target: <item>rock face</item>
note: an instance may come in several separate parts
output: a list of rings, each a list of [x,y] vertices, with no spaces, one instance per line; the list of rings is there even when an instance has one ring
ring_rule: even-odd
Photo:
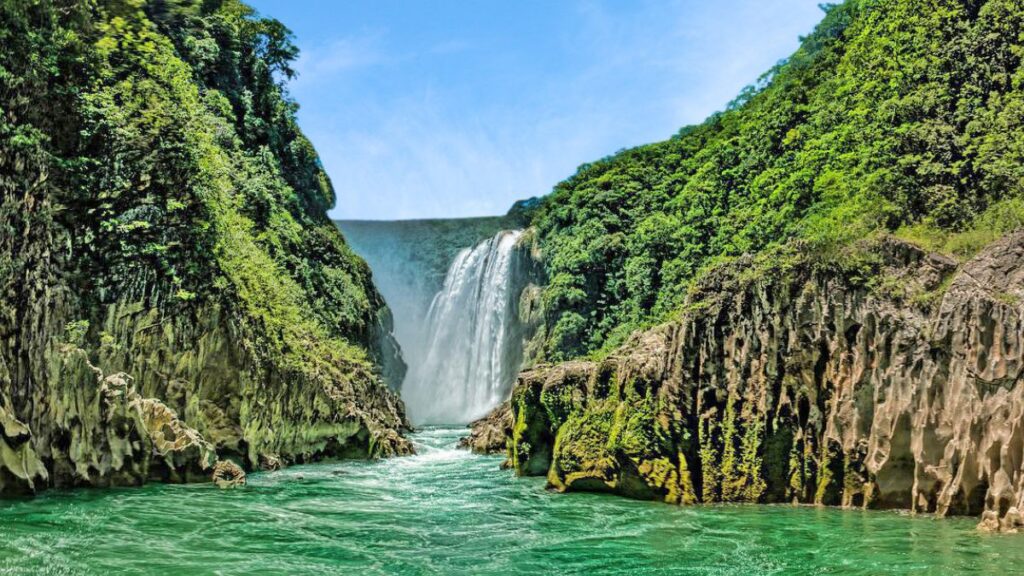
[[[334,203],[334,191],[311,144],[300,131],[280,79],[291,74],[288,62],[295,52],[286,29],[237,2],[0,2],[0,193],[0,496],[33,492],[49,487],[131,485],[151,481],[217,480],[221,485],[239,485],[246,470],[330,457],[373,457],[410,453],[403,404],[381,381],[390,316],[364,262],[354,255],[325,213]]]
[[[470,450],[475,453],[482,454],[494,454],[505,453],[507,448],[507,439],[512,435],[512,418],[511,407],[508,402],[504,402],[486,416],[471,423],[470,435],[460,439],[459,446]]]
[[[1024,484],[1024,233],[1014,233],[993,244],[962,266],[890,238],[871,248],[873,281],[866,285],[844,274],[789,257],[767,265],[745,258],[708,276],[690,298],[681,319],[633,336],[629,343],[603,361],[579,361],[538,367],[521,373],[513,394],[509,459],[520,475],[546,475],[550,485],[560,490],[599,490],[675,503],[718,502],[792,502],[982,516],[984,529],[1016,530],[1022,524]],[[489,421],[476,427],[488,447],[500,443],[488,435]]]

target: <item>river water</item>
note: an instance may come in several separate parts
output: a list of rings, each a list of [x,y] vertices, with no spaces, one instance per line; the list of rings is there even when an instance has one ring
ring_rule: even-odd
[[[415,435],[419,455],[373,462],[322,463],[251,475],[247,487],[225,492],[208,485],[151,485],[141,488],[46,493],[32,500],[0,503],[0,574],[152,574],[156,575],[359,574],[680,574],[693,575],[808,574],[1018,574],[1024,567],[1024,536],[979,534],[972,519],[935,519],[890,512],[763,506],[678,507],[599,494],[558,494],[546,491],[542,478],[519,478],[497,468],[501,458],[476,456],[454,448],[463,430],[429,429]]]

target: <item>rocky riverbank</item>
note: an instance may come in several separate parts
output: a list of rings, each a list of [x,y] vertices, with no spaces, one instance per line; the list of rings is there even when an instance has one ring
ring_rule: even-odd
[[[787,502],[871,508],[904,508],[920,512],[979,516],[982,529],[1017,530],[1022,526],[1024,419],[1024,234],[1016,232],[997,241],[963,264],[889,237],[862,249],[871,268],[864,277],[810,262],[796,251],[759,259],[745,258],[710,273],[690,295],[680,319],[638,334],[606,359],[538,366],[521,374],[512,396],[507,447],[510,463],[520,475],[546,475],[549,485],[560,490],[596,490],[681,504],[704,502]],[[471,445],[480,450],[495,446],[500,412],[476,423]]]

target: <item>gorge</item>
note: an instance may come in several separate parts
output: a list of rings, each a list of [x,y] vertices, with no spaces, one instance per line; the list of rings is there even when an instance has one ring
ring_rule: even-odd
[[[1024,561],[1019,532],[1024,532],[1024,9],[1019,0],[851,0],[823,6],[823,19],[793,52],[721,111],[658,142],[630,148],[583,165],[543,196],[517,202],[505,216],[387,221],[330,220],[339,199],[288,90],[298,55],[289,29],[238,0],[0,0],[0,574],[497,573],[623,574],[1010,573]]]

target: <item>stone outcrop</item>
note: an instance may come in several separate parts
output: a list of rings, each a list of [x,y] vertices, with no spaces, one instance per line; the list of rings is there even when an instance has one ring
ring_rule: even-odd
[[[368,367],[350,365],[337,358],[323,357],[320,367],[286,368],[259,359],[258,351],[246,349],[245,328],[213,309],[201,317],[166,318],[150,308],[128,307],[110,311],[104,333],[115,335],[117,345],[103,346],[91,356],[55,337],[37,358],[18,365],[24,377],[16,381],[0,368],[0,495],[26,493],[49,487],[132,485],[150,481],[190,482],[210,480],[212,467],[229,458],[252,469],[333,457],[361,458],[410,454],[413,446],[398,432],[408,427],[401,402]],[[106,375],[97,366],[125,367],[123,371]]]
[[[1021,526],[1024,490],[1024,232],[999,239],[963,265],[889,238],[868,249],[870,273],[855,275],[790,254],[771,259],[742,259],[707,276],[692,294],[680,319],[638,334],[607,359],[538,366],[521,374],[513,393],[509,459],[520,475],[546,475],[550,486],[560,490],[598,490],[676,503],[719,502],[787,502],[874,508],[905,508],[919,512],[981,516],[983,529],[1015,530]]]
[[[512,417],[510,403],[504,402],[493,410],[486,416],[475,421],[470,424],[470,436],[461,438],[458,446],[479,454],[494,454],[505,453],[507,448],[507,440],[511,435]]]
[[[218,461],[213,470],[212,481],[220,488],[225,489],[229,489],[245,485],[246,481],[244,470],[232,461],[228,460]]]

